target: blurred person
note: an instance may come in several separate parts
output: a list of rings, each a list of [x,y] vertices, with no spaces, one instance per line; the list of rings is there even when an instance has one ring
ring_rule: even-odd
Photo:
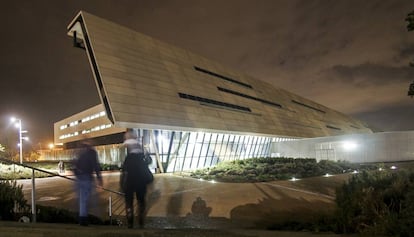
[[[135,193],[138,204],[138,219],[140,227],[144,228],[144,223],[146,207],[146,200],[147,186],[153,179],[152,173],[149,170],[148,165],[145,161],[145,154],[143,145],[137,138],[137,137],[133,130],[128,130],[125,134],[125,140],[123,144],[127,150],[127,154],[124,163],[123,162],[120,182],[121,190],[125,193],[125,200],[128,228],[133,228],[134,218],[134,207],[133,202]]]
[[[64,163],[61,159],[61,162],[60,160],[58,164],[59,172],[60,173],[64,173],[65,167]]]
[[[78,195],[79,209],[79,224],[83,226],[88,226],[88,206],[89,200],[94,182],[94,178],[93,173],[95,173],[98,181],[98,186],[102,186],[103,183],[98,159],[98,155],[95,149],[89,141],[81,143],[81,148],[78,153],[76,158],[73,163],[74,169],[74,173],[76,177],[76,187]]]

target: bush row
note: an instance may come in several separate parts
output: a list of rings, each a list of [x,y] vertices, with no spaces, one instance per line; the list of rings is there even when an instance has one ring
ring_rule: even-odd
[[[13,165],[1,164],[0,162],[0,180],[5,180],[24,179],[28,179],[32,177],[32,171],[30,168],[26,168],[18,165]],[[37,178],[48,177],[52,176],[50,175],[49,174],[37,171],[35,171],[35,177]]]
[[[201,178],[209,180],[213,179],[224,182],[256,182],[291,179],[292,177],[299,178],[313,177],[327,174],[337,174],[364,169],[362,170],[378,169],[378,165],[375,164],[362,166],[358,164],[354,164],[344,161],[337,161],[322,160],[318,162],[314,159],[306,158],[251,158],[253,159],[238,160],[219,163],[217,166],[200,170],[193,171],[189,176],[196,178]]]
[[[0,162],[0,180],[4,180],[25,179],[30,179],[32,176],[32,170],[29,168],[22,167],[18,165],[14,165],[2,164]],[[37,168],[42,169],[58,174],[58,169],[57,164],[51,163],[25,163],[31,166]],[[117,165],[109,164],[101,164],[101,170],[106,171],[112,171],[121,169]],[[50,177],[51,175],[39,171],[35,171],[35,177],[37,178]],[[71,170],[71,166],[69,162],[65,164],[65,170]]]

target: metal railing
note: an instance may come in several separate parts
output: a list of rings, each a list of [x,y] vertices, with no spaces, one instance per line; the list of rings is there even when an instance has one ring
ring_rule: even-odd
[[[57,174],[57,173],[41,169],[22,163],[23,164],[4,158],[0,158],[0,162],[7,163],[20,166],[25,168],[32,169],[31,184],[31,206],[32,222],[35,223],[37,218],[36,217],[36,194],[35,171],[45,173],[53,177],[57,177],[69,180],[74,182],[77,180],[74,178],[72,178],[65,175]],[[113,213],[117,213],[117,216],[121,216],[121,214],[124,204],[123,199],[124,193],[106,188],[93,184],[95,187],[103,190],[110,193],[108,200],[108,211],[109,223],[112,224]],[[113,199],[111,194],[115,194],[118,198]]]

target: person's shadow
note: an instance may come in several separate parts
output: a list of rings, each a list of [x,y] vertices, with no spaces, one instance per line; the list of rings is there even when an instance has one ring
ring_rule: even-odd
[[[197,197],[195,201],[193,203],[191,209],[191,213],[188,213],[187,216],[189,217],[198,218],[196,219],[200,218],[205,219],[203,218],[208,218],[211,212],[212,212],[212,208],[211,207],[207,207],[206,201],[201,198],[202,197]]]

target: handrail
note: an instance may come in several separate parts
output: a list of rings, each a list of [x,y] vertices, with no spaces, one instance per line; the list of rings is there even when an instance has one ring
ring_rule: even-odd
[[[36,212],[35,191],[35,176],[34,171],[37,171],[49,174],[49,175],[54,176],[60,177],[71,181],[76,181],[76,179],[66,176],[58,174],[45,170],[34,167],[24,164],[13,161],[8,159],[2,158],[0,156],[0,162],[3,162],[21,166],[27,168],[32,169],[32,192],[31,196],[32,208],[32,222],[36,222]],[[123,196],[126,195],[122,192],[111,190],[95,184],[92,185],[96,188],[97,188],[101,189],[105,191],[119,195]],[[109,203],[110,207],[109,206],[110,213],[109,213],[111,224],[112,222],[112,199],[111,195],[109,199]]]
[[[52,172],[34,167],[24,164],[7,159],[4,158],[0,158],[0,162],[1,161],[9,163],[16,165],[22,166],[26,168],[30,168],[30,169],[45,173],[49,174],[53,176],[57,176],[63,178],[73,181],[76,181],[76,179],[72,178]],[[109,192],[124,196],[125,194],[122,192],[117,191],[109,189],[103,187],[98,185],[93,185],[96,187]]]

